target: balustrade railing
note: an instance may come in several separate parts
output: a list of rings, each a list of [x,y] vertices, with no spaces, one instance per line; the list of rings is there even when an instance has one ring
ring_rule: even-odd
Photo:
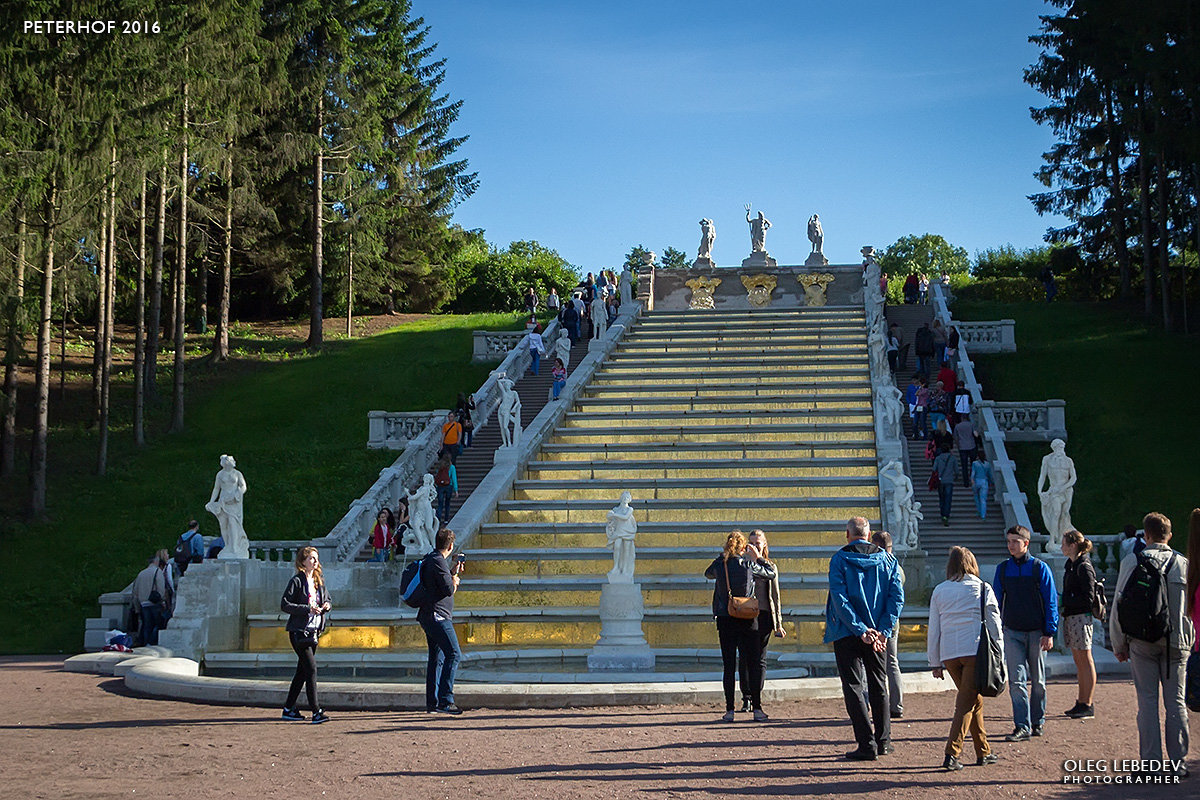
[[[981,402],[979,406],[991,408],[1000,427],[1010,441],[1050,441],[1056,438],[1067,439],[1067,433],[1065,419],[1065,401],[1057,398],[1043,401],[1002,402],[987,400]]]
[[[519,331],[491,331],[475,330],[473,334],[473,345],[472,362],[498,361],[504,359],[507,354],[519,345],[527,334],[527,332]]]
[[[960,337],[960,343],[964,342],[970,346],[971,351],[977,354],[1002,353],[1016,352],[1015,331],[1015,321],[1010,319],[994,321],[975,321],[971,322],[955,321]]]
[[[444,419],[446,411],[396,412],[368,411],[368,435],[367,448],[375,449],[401,450],[406,444],[421,433],[431,421]]]

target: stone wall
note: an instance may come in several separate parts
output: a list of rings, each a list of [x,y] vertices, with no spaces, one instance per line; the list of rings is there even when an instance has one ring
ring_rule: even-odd
[[[698,278],[716,279],[721,280],[713,292],[714,308],[725,311],[740,310],[774,310],[807,307],[813,304],[797,277],[803,275],[830,275],[834,279],[826,285],[824,305],[861,305],[863,301],[862,277],[863,269],[860,264],[848,265],[831,265],[824,267],[783,266],[774,268],[654,269],[649,281],[642,280],[638,282],[652,284],[654,297],[653,309],[657,311],[678,311],[691,309],[694,291],[686,282]],[[752,305],[748,289],[742,281],[742,277],[751,278],[759,275],[774,277],[776,283],[768,304],[761,306]]]

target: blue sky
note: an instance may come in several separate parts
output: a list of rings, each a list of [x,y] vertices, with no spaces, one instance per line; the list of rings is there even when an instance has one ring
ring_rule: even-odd
[[[766,247],[781,264],[801,264],[809,252],[806,219],[818,212],[825,228],[825,253],[833,263],[855,262],[864,243],[882,248],[905,234],[937,233],[971,252],[999,245],[1038,246],[1047,227],[1061,222],[1035,214],[1026,196],[1042,189],[1032,176],[1054,137],[1029,119],[1028,108],[1043,99],[1022,82],[1022,71],[1039,53],[1026,39],[1038,30],[1038,14],[1051,13],[1043,0],[985,2],[695,2],[611,0],[595,3],[481,0],[414,0],[414,13],[424,17],[448,67],[444,90],[464,103],[454,134],[471,136],[460,152],[479,174],[480,189],[455,212],[455,220],[466,228],[482,228],[492,243],[534,238],[585,270],[616,265],[637,243],[659,252],[672,245],[695,257],[702,216],[714,219],[718,232],[713,256],[720,267],[737,265],[751,250],[743,205],[750,202],[773,222]]]

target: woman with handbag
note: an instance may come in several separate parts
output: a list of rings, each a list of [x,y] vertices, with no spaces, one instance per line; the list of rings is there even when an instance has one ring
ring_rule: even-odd
[[[960,760],[966,735],[969,729],[974,743],[977,765],[996,764],[997,758],[992,752],[983,726],[982,701],[976,678],[976,663],[981,635],[981,617],[993,640],[1001,641],[1001,622],[998,603],[994,594],[980,578],[977,559],[966,547],[955,546],[950,548],[946,571],[947,580],[936,586],[930,598],[927,643],[928,660],[934,676],[941,680],[948,671],[958,690],[954,714],[946,747],[943,768],[949,771],[961,770],[963,766]]]
[[[734,721],[734,689],[739,653],[748,666],[749,687],[742,685],[743,692],[750,694],[755,722],[769,719],[761,707],[761,673],[758,630],[759,606],[756,594],[755,577],[773,578],[776,574],[775,567],[765,560],[757,548],[749,544],[742,531],[736,530],[728,535],[721,555],[717,556],[704,573],[705,577],[716,581],[713,598],[713,612],[716,622],[723,663],[723,686],[727,708],[721,721],[730,722]]]
[[[755,596],[759,603],[758,629],[759,651],[759,680],[757,685],[760,697],[762,689],[765,684],[765,671],[767,656],[767,646],[773,634],[781,638],[786,635],[782,622],[778,567],[770,558],[768,542],[765,533],[760,529],[754,529],[748,538],[748,545],[754,547],[760,552],[762,560],[776,569],[776,574],[769,578],[756,575],[754,579],[755,585]],[[741,712],[749,712],[754,709],[750,691],[749,665],[744,658],[739,663],[739,681],[742,688],[743,701]]]
[[[290,615],[286,626],[291,644],[298,657],[297,666],[282,713],[282,719],[294,721],[306,720],[296,707],[301,688],[305,686],[310,709],[313,711],[312,724],[321,724],[329,719],[317,702],[315,654],[319,637],[325,626],[326,617],[332,606],[324,582],[317,549],[308,545],[297,551],[295,562],[296,572],[289,581],[281,599],[281,610]]]
[[[1063,535],[1061,550],[1067,560],[1064,567],[1060,630],[1064,633],[1064,643],[1071,651],[1077,671],[1078,687],[1078,698],[1074,706],[1065,712],[1066,716],[1078,719],[1094,718],[1093,696],[1096,684],[1096,671],[1092,655],[1094,599],[1099,586],[1089,554],[1093,545],[1078,530],[1067,530]]]

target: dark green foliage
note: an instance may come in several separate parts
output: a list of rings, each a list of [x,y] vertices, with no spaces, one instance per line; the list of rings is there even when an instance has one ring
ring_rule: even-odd
[[[475,249],[469,256],[460,280],[466,286],[451,305],[457,311],[504,311],[522,308],[525,291],[532,285],[536,294],[544,300],[552,287],[557,289],[560,296],[566,296],[579,280],[578,270],[567,262],[556,252],[533,241],[512,242],[505,250],[492,249],[484,255]]]
[[[661,258],[661,266],[665,268],[683,269],[690,267],[691,263],[688,258],[685,252],[669,246],[663,250]]]
[[[924,273],[934,280],[944,271],[952,274],[968,272],[970,263],[965,249],[950,244],[942,236],[928,233],[920,236],[912,235],[902,237],[885,249],[878,259],[881,269],[892,277],[903,277],[913,272]]]

